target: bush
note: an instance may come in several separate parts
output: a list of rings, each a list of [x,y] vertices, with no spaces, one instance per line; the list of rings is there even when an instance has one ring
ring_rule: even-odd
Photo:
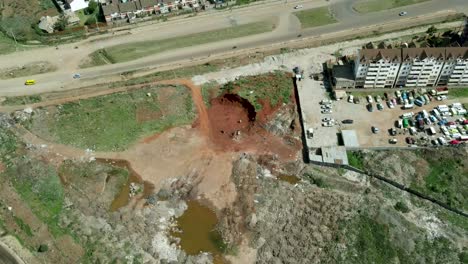
[[[426,33],[431,35],[437,32],[437,28],[434,27],[434,26],[430,26],[432,27],[429,27],[427,31],[426,32]]]
[[[410,211],[407,205],[403,202],[400,201],[396,203],[394,207],[397,211],[399,211],[403,213],[408,213]]]
[[[97,22],[95,17],[93,16],[90,17],[89,16],[85,22],[85,25],[89,25],[96,24],[96,22]]]
[[[48,246],[45,244],[41,244],[38,249],[37,251],[40,252],[47,252],[48,250]]]
[[[58,31],[64,31],[68,24],[68,17],[64,16],[66,15],[61,14],[58,19],[54,25],[54,29]]]

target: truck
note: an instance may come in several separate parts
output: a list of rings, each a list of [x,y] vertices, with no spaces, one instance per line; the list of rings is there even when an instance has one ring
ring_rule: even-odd
[[[436,89],[436,95],[447,95],[448,93],[448,88],[446,87],[439,87],[437,88]]]

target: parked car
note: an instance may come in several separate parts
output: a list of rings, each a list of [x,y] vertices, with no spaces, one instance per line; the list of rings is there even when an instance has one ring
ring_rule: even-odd
[[[297,5],[293,8],[295,9],[299,9],[303,8],[303,5]]]
[[[73,79],[77,79],[81,78],[81,75],[79,73],[75,73],[73,76]]]
[[[323,114],[331,114],[332,112],[332,110],[330,109],[324,109],[320,112]]]
[[[367,98],[366,96],[368,103],[373,103],[373,100],[371,95],[367,95]]]
[[[395,107],[391,100],[389,100],[388,99],[387,104],[390,109],[393,109]]]
[[[392,144],[396,144],[398,142],[396,138],[391,138],[393,139],[389,139],[389,143]]]
[[[360,101],[359,97],[355,97],[354,99],[354,103],[357,104],[361,103],[360,102]]]
[[[346,119],[341,121],[343,122],[341,123],[346,124],[353,124],[353,120],[351,119]]]
[[[374,126],[373,125],[371,129],[374,134],[375,134],[379,132],[379,128]]]
[[[354,101],[354,96],[353,95],[349,95],[348,100],[349,103],[353,103]]]
[[[369,112],[373,112],[373,107],[371,103],[370,102],[367,106],[367,109]]]
[[[403,11],[399,13],[399,16],[406,16],[408,13],[405,11]]]
[[[416,140],[414,138],[410,137],[406,137],[405,139],[408,144],[415,144]]]
[[[327,117],[325,118],[324,119],[323,117],[322,122],[327,122],[333,120],[331,118]]]
[[[377,106],[377,108],[380,112],[381,111],[385,108],[383,106],[380,102],[376,104]]]
[[[395,136],[397,133],[395,128],[391,128],[390,130],[389,128],[389,133],[391,136]]]
[[[378,94],[376,97],[376,102],[379,103],[383,100],[381,98]]]

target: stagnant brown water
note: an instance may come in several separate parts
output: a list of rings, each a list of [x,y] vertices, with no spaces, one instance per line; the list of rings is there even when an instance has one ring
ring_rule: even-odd
[[[289,183],[294,185],[295,184],[299,182],[300,182],[300,178],[296,177],[297,176],[285,175],[281,175],[277,177],[278,179]]]
[[[198,200],[192,200],[187,202],[188,208],[177,220],[177,228],[183,232],[171,232],[172,236],[180,238],[180,246],[188,255],[196,255],[202,252],[210,252],[214,257],[214,264],[220,264],[225,263],[220,247],[221,237],[215,229],[215,227],[218,221],[215,212],[209,208],[203,205]]]
[[[155,187],[150,183],[142,180],[142,179],[133,169],[130,165],[128,161],[124,160],[102,159],[97,159],[95,161],[107,164],[113,166],[125,169],[129,172],[129,176],[127,181],[121,188],[121,189],[112,202],[110,207],[110,211],[115,211],[122,207],[128,205],[130,198],[130,183],[132,182],[140,184],[143,184],[143,198],[149,197],[152,193]]]

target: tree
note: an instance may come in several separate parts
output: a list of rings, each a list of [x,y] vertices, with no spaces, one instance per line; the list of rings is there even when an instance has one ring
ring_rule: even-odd
[[[98,11],[98,4],[95,0],[91,0],[88,5],[87,10],[86,10],[88,14],[94,14],[97,9]]]
[[[54,25],[54,29],[59,31],[63,31],[67,26],[68,24],[68,17],[62,14],[61,14],[58,19]]]
[[[434,26],[430,26],[432,27],[429,27],[427,31],[426,32],[426,33],[431,35],[437,32],[437,28],[434,27]]]

